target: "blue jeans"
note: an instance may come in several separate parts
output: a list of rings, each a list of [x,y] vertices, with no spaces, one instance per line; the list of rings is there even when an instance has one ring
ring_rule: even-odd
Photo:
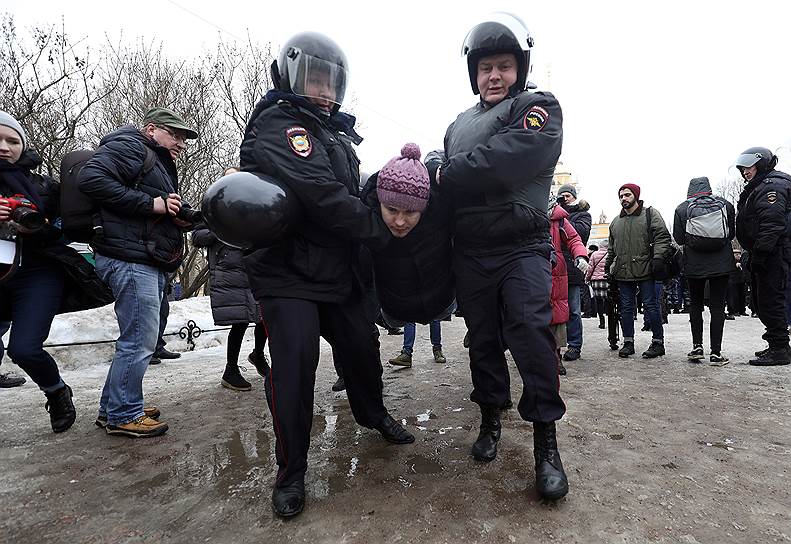
[[[20,268],[18,272],[0,286],[0,302],[10,303],[11,317],[11,330],[7,349],[9,357],[47,394],[64,387],[56,362],[42,346],[49,334],[52,322],[62,302],[64,289],[63,273],[57,268],[42,266],[31,268]]]
[[[654,295],[657,302],[657,305],[660,311],[660,318],[662,318],[661,306],[661,302],[663,294],[663,282],[656,281],[654,287]],[[643,322],[644,326],[650,328],[650,323],[648,313],[644,311],[644,315]]]
[[[158,269],[148,265],[123,261],[96,254],[96,272],[112,289],[115,299],[115,308],[120,334],[116,342],[116,349],[101,396],[99,411],[100,418],[106,416],[109,425],[120,425],[133,421],[144,414],[142,384],[144,375],[156,345],[159,333],[161,299],[167,275]]]
[[[583,328],[581,316],[581,290],[583,286],[577,285],[568,285],[568,292],[569,318],[567,325],[567,342],[569,348],[575,348],[581,351],[583,340]]]
[[[662,320],[659,309],[659,302],[656,297],[655,284],[653,279],[636,282],[618,281],[621,326],[623,331],[624,341],[634,341],[634,322],[636,294],[639,287],[644,312],[653,332],[653,341],[663,342],[663,331]]]
[[[414,322],[412,323],[406,323],[404,326],[404,338],[403,351],[411,355],[412,354],[416,335],[416,326]],[[439,320],[435,320],[430,322],[430,338],[432,346],[441,348],[441,324]]]

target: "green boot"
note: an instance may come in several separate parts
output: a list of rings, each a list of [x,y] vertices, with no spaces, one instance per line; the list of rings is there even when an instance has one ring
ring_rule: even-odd
[[[412,356],[408,352],[402,351],[398,356],[389,360],[389,364],[396,366],[411,367],[412,365]]]

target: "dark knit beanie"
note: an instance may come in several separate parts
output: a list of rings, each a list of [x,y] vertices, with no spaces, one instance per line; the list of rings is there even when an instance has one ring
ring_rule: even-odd
[[[619,196],[622,189],[628,189],[632,192],[635,197],[635,201],[640,199],[640,188],[637,184],[631,183],[626,183],[621,186],[618,191]]]
[[[563,184],[558,190],[558,196],[562,193],[567,192],[571,194],[575,199],[577,198],[577,194],[576,189],[575,187],[569,184]]]
[[[390,160],[379,172],[377,179],[377,195],[381,204],[409,211],[423,212],[427,206],[430,186],[428,171],[420,160],[421,154],[419,146],[413,143],[406,143],[401,150],[401,155]]]

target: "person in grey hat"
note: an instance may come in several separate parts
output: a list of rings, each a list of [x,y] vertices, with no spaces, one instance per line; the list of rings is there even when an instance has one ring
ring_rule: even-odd
[[[186,147],[186,140],[198,138],[198,133],[180,116],[167,108],[157,107],[146,112],[141,129],[127,124],[104,137],[95,153],[82,169],[78,178],[79,189],[97,203],[103,234],[94,244],[97,272],[112,289],[115,296],[115,309],[120,331],[115,354],[102,392],[96,424],[109,434],[136,437],[157,436],[167,431],[167,424],[158,420],[160,412],[155,406],[144,407],[142,381],[156,346],[159,333],[161,301],[168,274],[177,270],[184,257],[183,232],[192,228],[195,213],[180,196],[175,161]]]
[[[567,361],[578,360],[581,354],[583,340],[583,329],[581,315],[582,290],[586,288],[583,274],[574,265],[574,259],[570,251],[564,247],[563,254],[566,261],[568,273],[568,289],[569,319],[567,325],[568,348],[563,357]],[[579,234],[583,244],[587,244],[592,226],[592,219],[589,212],[590,206],[586,201],[577,199],[577,190],[573,185],[565,184],[558,189],[558,202],[569,214],[568,220]]]

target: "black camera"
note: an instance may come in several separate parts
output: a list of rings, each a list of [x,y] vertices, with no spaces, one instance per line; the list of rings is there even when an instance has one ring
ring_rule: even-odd
[[[182,207],[176,215],[176,217],[186,222],[194,224],[198,223],[202,221],[202,215],[201,211],[186,207]]]

